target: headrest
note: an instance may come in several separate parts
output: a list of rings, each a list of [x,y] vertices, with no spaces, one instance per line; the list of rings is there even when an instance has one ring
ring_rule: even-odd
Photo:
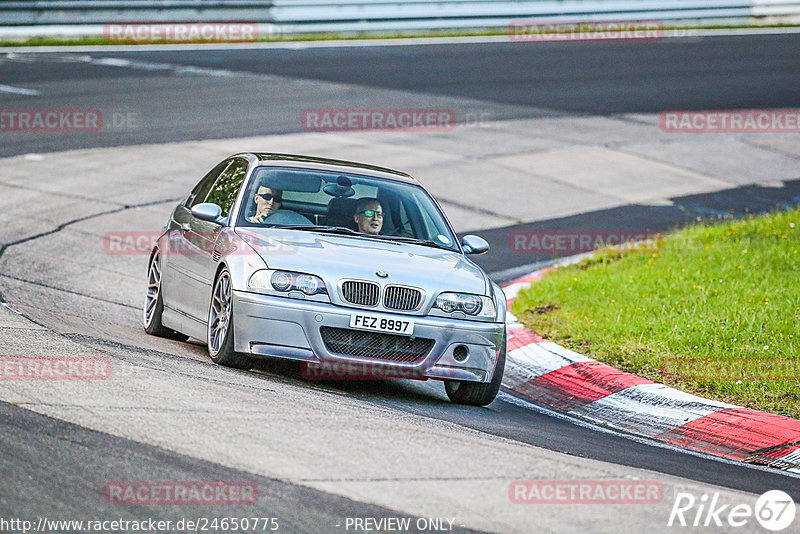
[[[351,198],[335,197],[328,202],[328,215],[335,217],[346,217],[354,215],[356,200]]]

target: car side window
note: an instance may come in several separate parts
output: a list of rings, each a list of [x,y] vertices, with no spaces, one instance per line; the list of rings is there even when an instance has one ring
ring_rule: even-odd
[[[187,208],[191,208],[196,205],[205,202],[210,190],[222,172],[231,164],[232,160],[225,160],[212,169],[195,187],[185,204]]]
[[[246,175],[248,167],[247,161],[239,159],[234,159],[232,163],[220,174],[206,197],[205,202],[214,203],[221,207],[223,217],[227,217],[234,203]]]

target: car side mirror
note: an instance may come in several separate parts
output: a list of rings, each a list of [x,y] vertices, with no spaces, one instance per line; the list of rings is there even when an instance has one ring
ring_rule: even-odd
[[[225,223],[225,218],[222,217],[222,211],[220,206],[212,203],[202,203],[196,205],[191,208],[191,212],[194,217],[201,220],[211,222],[222,225]]]
[[[464,235],[461,240],[461,244],[464,254],[482,254],[488,251],[490,247],[487,241],[480,237],[475,235]]]

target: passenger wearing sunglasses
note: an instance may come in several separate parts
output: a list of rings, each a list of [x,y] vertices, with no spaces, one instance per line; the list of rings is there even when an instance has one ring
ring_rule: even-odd
[[[361,198],[356,203],[356,211],[354,219],[358,226],[358,231],[364,233],[372,234],[376,235],[380,233],[383,225],[383,219],[384,215],[382,207],[379,201],[373,198]]]
[[[272,189],[264,186],[259,186],[254,196],[254,200],[257,207],[255,215],[248,218],[249,222],[254,223],[263,223],[265,218],[270,214],[280,209],[280,205],[282,200],[282,191],[276,189]]]

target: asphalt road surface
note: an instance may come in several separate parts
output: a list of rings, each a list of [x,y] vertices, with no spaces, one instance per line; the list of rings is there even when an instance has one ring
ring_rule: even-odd
[[[440,107],[454,109],[459,121],[475,120],[483,114],[497,120],[569,113],[600,114],[662,111],[676,109],[739,109],[796,107],[800,98],[800,38],[794,34],[671,39],[654,42],[497,43],[412,46],[319,47],[198,51],[72,53],[0,54],[0,83],[41,92],[40,97],[0,92],[2,108],[57,107],[99,108],[106,113],[105,130],[58,138],[42,133],[3,134],[0,155],[79,148],[294,132],[301,131],[300,113],[307,108]],[[147,128],[126,128],[122,115],[135,112]],[[114,113],[122,114],[114,126]]]

